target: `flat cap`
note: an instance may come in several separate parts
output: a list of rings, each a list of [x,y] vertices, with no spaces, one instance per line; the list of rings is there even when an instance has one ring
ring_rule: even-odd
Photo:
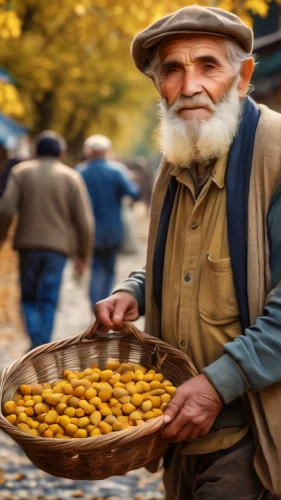
[[[251,53],[253,48],[253,32],[239,17],[234,14],[219,8],[205,7],[194,5],[177,10],[173,13],[163,17],[142,31],[134,38],[131,49],[131,53],[137,68],[144,73],[154,55],[156,46],[164,39],[168,37],[191,34],[194,33],[218,35],[228,37],[236,41],[247,53]]]

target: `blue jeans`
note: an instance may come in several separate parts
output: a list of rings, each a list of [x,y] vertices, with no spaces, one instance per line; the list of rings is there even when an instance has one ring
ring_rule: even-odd
[[[112,249],[107,249],[103,250],[99,249],[95,250],[95,251],[92,263],[92,270],[90,286],[90,298],[92,306],[93,306],[99,301],[107,297],[111,294],[113,288],[115,272],[115,267],[118,251],[117,247]]]
[[[47,343],[50,342],[52,333],[54,320],[63,270],[67,259],[67,257],[59,253],[46,250],[28,250],[19,252],[20,260],[20,269],[21,299],[23,311],[27,332],[31,340],[31,349]]]

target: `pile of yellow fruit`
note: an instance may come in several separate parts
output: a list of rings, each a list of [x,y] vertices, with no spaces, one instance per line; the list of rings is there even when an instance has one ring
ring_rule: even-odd
[[[139,364],[125,363],[112,359],[108,359],[105,369],[101,370],[96,364],[80,372],[64,369],[63,378],[51,383],[46,383],[31,385],[21,385],[13,399],[4,403],[4,412],[8,421],[24,432],[37,436],[49,438],[62,438],[67,439],[92,437],[137,426],[142,425],[161,415],[176,390],[170,381],[164,379],[162,374],[153,369],[148,370]]]

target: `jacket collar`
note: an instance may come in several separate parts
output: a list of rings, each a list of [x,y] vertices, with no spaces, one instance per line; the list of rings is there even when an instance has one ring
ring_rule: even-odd
[[[211,175],[212,181],[217,185],[219,189],[223,189],[225,185],[225,177],[227,164],[228,152],[227,154],[216,160],[212,168]],[[187,184],[186,180],[187,176],[188,168],[182,168],[177,166],[171,165],[170,168],[170,174],[175,177],[178,181],[184,183],[182,184]],[[188,174],[188,180],[190,177]]]

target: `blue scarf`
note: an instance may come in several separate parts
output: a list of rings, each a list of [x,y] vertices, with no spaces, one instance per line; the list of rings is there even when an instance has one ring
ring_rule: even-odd
[[[244,103],[242,119],[237,134],[230,150],[227,167],[226,176],[226,193],[228,236],[231,262],[237,299],[240,315],[240,319],[243,329],[250,327],[247,286],[247,258],[248,244],[247,240],[248,228],[248,199],[255,135],[258,122],[260,116],[260,112],[256,104],[251,98],[247,97]]]
[[[228,237],[230,250],[230,255],[241,322],[243,329],[247,328],[250,324],[249,317],[247,286],[247,243],[248,221],[248,199],[255,135],[260,113],[258,107],[251,98],[246,97],[243,108],[242,117],[239,128],[230,150],[226,172],[226,176]],[[162,308],[162,289],[165,251],[170,219],[178,185],[177,179],[173,176],[167,190],[160,219],[159,227],[156,241],[153,265],[153,292],[155,302],[160,312]]]

